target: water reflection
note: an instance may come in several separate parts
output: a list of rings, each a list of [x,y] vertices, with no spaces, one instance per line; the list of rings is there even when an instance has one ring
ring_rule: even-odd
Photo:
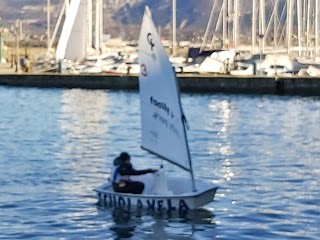
[[[139,223],[131,219],[131,213],[129,210],[118,208],[116,208],[112,210],[112,215],[114,224],[110,228],[110,230],[114,231],[116,236],[117,236],[116,239],[129,238],[133,236],[136,226]]]
[[[135,211],[131,211],[127,209],[106,207],[98,206],[98,208],[103,214],[112,215],[113,224],[110,228],[114,233],[115,239],[119,239],[135,237],[137,239],[147,239],[143,236],[148,236],[152,239],[213,239],[217,234],[214,216],[211,211],[204,209],[199,209],[181,213],[177,212],[177,211],[169,213],[166,212],[162,213],[156,213],[147,210]]]
[[[69,185],[72,181],[65,185],[65,189],[77,193],[84,192],[85,186],[90,186],[90,180],[94,182],[94,179],[87,177],[97,172],[101,163],[101,158],[104,158],[105,154],[105,136],[108,129],[108,114],[105,113],[108,108],[108,95],[103,91],[96,91],[87,90],[73,89],[71,90],[65,90],[61,96],[61,111],[58,120],[62,134],[63,147],[61,152],[57,153],[58,159],[68,162],[69,173],[74,180],[72,187]]]
[[[221,171],[225,180],[230,181],[234,177],[234,173],[232,169],[232,165],[231,161],[230,156],[234,154],[231,144],[230,134],[230,130],[232,122],[232,115],[233,117],[231,102],[227,100],[213,99],[209,104],[208,108],[211,115],[209,124],[210,128],[217,130],[218,141],[213,144],[211,143],[208,147],[208,151],[212,154],[216,155],[221,156],[222,160],[222,167]]]
[[[82,144],[86,144],[88,140],[98,138],[102,135],[104,135],[108,127],[107,123],[107,119],[105,119],[107,106],[108,102],[107,95],[104,91],[94,91],[86,90],[75,89],[71,90],[66,90],[62,93],[61,100],[62,105],[61,110],[61,115],[59,119],[61,129],[66,136],[71,140],[75,140]]]

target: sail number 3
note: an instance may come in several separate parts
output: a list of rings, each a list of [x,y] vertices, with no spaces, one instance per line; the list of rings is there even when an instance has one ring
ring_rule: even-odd
[[[147,68],[145,64],[141,64],[140,69],[141,73],[145,78],[147,75]]]

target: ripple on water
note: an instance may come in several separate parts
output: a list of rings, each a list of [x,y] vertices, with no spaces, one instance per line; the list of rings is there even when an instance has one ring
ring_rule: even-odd
[[[108,177],[113,158],[121,151],[129,151],[137,168],[158,167],[162,161],[140,149],[140,117],[139,95],[135,92],[107,91],[17,88],[0,88],[1,113],[0,124],[0,239],[124,239],[246,239],[319,239],[319,188],[320,158],[319,127],[320,99],[283,96],[208,95],[182,94],[182,102],[189,126],[188,136],[195,176],[219,185],[215,200],[203,210],[187,215],[161,215],[128,212],[97,206],[93,189]],[[163,163],[169,174],[184,175],[179,168]]]

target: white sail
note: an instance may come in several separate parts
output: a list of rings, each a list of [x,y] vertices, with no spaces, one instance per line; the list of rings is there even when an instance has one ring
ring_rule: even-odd
[[[67,10],[66,17],[61,33],[58,43],[56,53],[56,60],[66,59],[70,60],[83,59],[86,54],[86,44],[87,40],[86,36],[87,30],[87,0],[72,0]]]
[[[173,69],[164,48],[161,43],[155,27],[152,21],[150,12],[147,7],[143,19],[139,42],[139,62],[141,71],[139,76],[141,115],[142,147],[147,150],[181,167],[190,173],[192,181],[190,185],[189,179],[181,176],[166,177],[161,169],[157,173],[155,177],[149,174],[131,177],[136,180],[143,182],[145,187],[142,194],[136,194],[115,192],[113,188],[113,183],[109,182],[103,184],[95,189],[100,203],[114,206],[127,207],[134,206],[138,209],[147,207],[150,210],[161,211],[166,210],[168,212],[178,210],[179,212],[197,208],[206,204],[212,201],[218,187],[213,187],[211,183],[207,183],[203,181],[194,179],[193,173],[187,141],[183,115],[177,83]]]
[[[142,24],[139,41],[139,62],[141,71],[139,79],[141,114],[142,140],[142,147],[147,150],[191,172],[191,166],[189,158],[189,153],[183,121],[183,115],[180,102],[179,90],[177,84],[174,72],[165,50],[161,42],[151,17],[150,11],[146,8]]]

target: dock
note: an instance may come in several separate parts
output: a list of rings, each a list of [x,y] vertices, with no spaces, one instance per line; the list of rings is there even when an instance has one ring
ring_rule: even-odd
[[[178,74],[177,78],[182,92],[195,93],[228,93],[251,94],[277,94],[300,95],[320,95],[320,78],[310,77],[301,77],[297,76],[285,77],[249,76],[214,75],[186,74]],[[48,88],[72,88],[95,89],[137,90],[139,86],[138,81],[138,75],[101,74],[71,74],[49,73],[16,73],[14,69],[10,68],[5,68],[3,64],[0,67],[0,85],[5,86],[27,87]]]

